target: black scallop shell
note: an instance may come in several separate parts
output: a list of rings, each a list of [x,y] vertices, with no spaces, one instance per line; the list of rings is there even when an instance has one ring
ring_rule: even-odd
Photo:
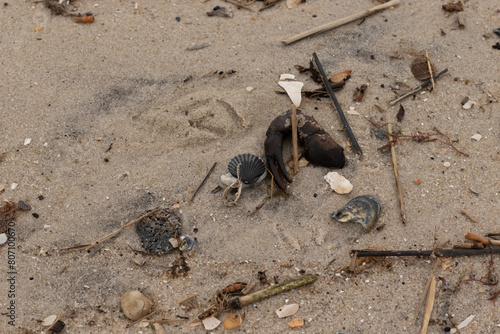
[[[246,153],[247,154],[242,154],[235,157],[230,161],[228,165],[228,169],[232,176],[236,178],[238,177],[238,165],[240,165],[239,170],[239,176],[242,182],[246,184],[253,184],[259,181],[259,180],[266,172],[266,167],[264,161],[260,158],[254,155]]]

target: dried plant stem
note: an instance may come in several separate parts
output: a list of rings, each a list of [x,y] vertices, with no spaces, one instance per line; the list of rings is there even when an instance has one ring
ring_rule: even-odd
[[[413,256],[426,257],[430,256],[443,257],[474,256],[476,255],[495,254],[500,254],[500,248],[486,249],[446,249],[424,250],[404,250],[396,251],[384,250],[380,251],[374,250],[350,250],[353,255],[356,251],[358,258],[365,257],[400,257]],[[482,237],[476,236],[480,238]]]
[[[282,41],[286,45],[293,43],[297,41],[315,34],[327,31],[343,25],[357,20],[371,15],[376,12],[386,9],[399,4],[401,0],[393,0],[383,4],[379,5],[371,8],[365,11],[354,14],[334,21],[320,26],[309,30],[288,38]]]
[[[125,327],[128,328],[129,328],[136,324],[141,322],[147,318],[148,318],[154,314],[160,311],[160,309],[157,309],[142,317],[136,320],[131,323],[130,323]]]
[[[208,172],[203,180],[199,186],[196,190],[192,197],[191,197],[190,201],[191,203],[199,191],[205,183],[215,168],[217,163],[218,162],[214,162],[214,163]]]
[[[96,246],[113,237],[122,231],[122,230],[131,226],[152,215],[161,210],[161,208],[158,208],[130,222],[125,225],[123,225],[118,229],[102,238],[95,242],[91,244],[85,245],[79,245],[60,250],[59,252],[62,253],[66,252],[79,250],[83,249],[88,250]]]
[[[432,91],[435,92],[435,86],[433,76],[432,68],[430,60],[428,55],[428,51],[426,49],[425,54],[427,63],[430,76],[430,78],[432,85]]]
[[[478,219],[474,217],[466,211],[462,209],[462,210],[459,211],[474,223],[478,223]]]
[[[433,307],[435,298],[436,284],[436,279],[434,275],[435,274],[432,274],[430,283],[429,288],[427,292],[427,300],[424,317],[422,328],[419,334],[423,334],[427,333],[427,330],[429,323]]]
[[[500,245],[500,240],[495,240],[490,238],[484,237],[479,236],[472,233],[468,232],[465,237],[466,239],[477,242],[487,245]]]
[[[392,160],[396,182],[398,193],[398,199],[399,197],[401,215],[403,224],[407,223],[406,222],[405,210],[402,192],[401,184],[399,176],[395,150],[395,146],[396,145],[392,144],[393,139],[392,134],[392,124],[388,122],[388,128],[389,140],[391,143],[391,148],[390,146]]]
[[[298,156],[298,122],[295,104],[292,104],[292,109],[291,107],[292,112],[291,116],[292,126],[292,136],[293,156],[293,171],[294,175],[298,173],[299,169]]]
[[[448,317],[450,321],[453,325],[455,327],[456,331],[457,334],[460,334],[460,329],[459,331],[458,325],[453,317],[449,314],[448,313]]]
[[[262,300],[280,293],[292,290],[314,282],[318,279],[318,276],[312,275],[307,275],[298,278],[289,280],[269,287],[244,296],[238,297],[230,300],[228,304],[231,309],[238,309],[242,307]]]
[[[457,147],[454,144],[450,137],[443,132],[439,129],[436,127],[434,127],[435,131],[447,138],[447,139],[449,143],[455,150],[461,154],[466,155],[464,156],[469,157],[469,154],[461,150]]]

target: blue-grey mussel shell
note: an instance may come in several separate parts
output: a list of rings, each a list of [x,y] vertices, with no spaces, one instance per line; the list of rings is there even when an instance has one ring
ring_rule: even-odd
[[[370,231],[374,226],[381,213],[382,207],[381,203],[375,196],[369,195],[364,195],[355,198],[350,201],[343,207],[329,216],[334,219],[340,222],[349,222],[360,223],[364,227],[366,232]]]
[[[236,178],[238,177],[238,165],[239,167],[239,177],[243,183],[249,185],[254,184],[264,179],[266,175],[266,167],[264,161],[260,158],[254,155],[246,153],[247,154],[242,154],[235,157],[230,161],[228,165],[228,169],[232,176]]]

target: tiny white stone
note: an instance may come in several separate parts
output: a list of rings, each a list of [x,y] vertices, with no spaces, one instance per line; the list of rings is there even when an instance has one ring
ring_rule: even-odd
[[[471,139],[473,139],[477,141],[479,141],[482,137],[482,135],[478,134],[476,134],[472,136]]]
[[[279,81],[280,79],[280,81],[287,80],[294,80],[295,78],[296,77],[292,74],[282,74],[281,73]]]
[[[24,140],[24,144],[25,146],[30,144],[32,140],[32,138],[27,138]]]
[[[17,188],[18,184],[19,183],[12,183],[10,188],[13,190]]]
[[[449,168],[451,165],[451,163],[449,162],[444,162],[443,165],[444,167]]]
[[[462,107],[467,110],[472,108],[472,107],[477,103],[471,100],[468,100]]]
[[[247,88],[246,86],[246,90],[249,92],[253,91],[254,89],[254,87],[248,86]]]
[[[6,234],[5,233],[1,233],[3,234],[0,234],[0,245],[5,243],[7,240],[8,239]]]
[[[50,226],[51,225],[45,224],[44,223],[44,228],[49,228]]]

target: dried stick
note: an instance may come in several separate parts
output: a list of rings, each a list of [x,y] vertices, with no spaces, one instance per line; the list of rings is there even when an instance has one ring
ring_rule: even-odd
[[[415,94],[426,87],[431,83],[431,79],[429,79],[425,81],[420,85],[416,87],[411,91],[389,102],[389,105],[393,106],[394,105],[405,98],[411,95]],[[432,77],[434,81],[440,77],[440,76],[448,71],[448,69],[446,69]]]
[[[213,166],[210,169],[203,180],[199,186],[196,190],[192,197],[191,197],[190,201],[191,203],[199,191],[205,183],[215,168],[217,163],[218,162],[214,162]]]
[[[403,224],[405,224],[405,220],[406,218],[405,213],[405,209],[404,205],[402,192],[400,180],[398,171],[398,167],[396,158],[395,149],[395,145],[391,142],[393,141],[392,132],[392,124],[388,122],[388,128],[389,140],[391,144],[390,148],[394,171],[398,192],[398,196],[400,204],[400,208],[402,219]]]
[[[341,120],[343,124],[344,129],[347,134],[350,141],[354,150],[360,154],[362,154],[361,149],[347,120],[335,95],[330,85],[327,77],[316,53],[313,53],[314,62],[321,76],[324,85],[329,95],[333,102]]]
[[[479,236],[472,233],[468,232],[465,237],[466,239],[477,242],[487,245],[500,245],[500,240],[495,240],[490,238],[484,237]]]
[[[239,297],[229,300],[228,304],[230,309],[238,309],[244,306],[254,303],[283,292],[289,291],[296,288],[315,282],[318,278],[318,276],[312,275],[307,275],[294,279],[288,280],[278,284],[269,287],[255,292],[251,294]]]
[[[283,40],[282,42],[287,45],[295,42],[302,39],[318,33],[324,32],[343,25],[357,20],[371,15],[374,13],[388,8],[399,4],[401,0],[393,0],[384,4],[373,7],[365,11],[345,17],[309,30]]]
[[[468,212],[463,209],[459,211],[474,223],[478,223],[478,219],[469,214]]]
[[[148,318],[154,314],[160,311],[160,309],[156,309],[158,310],[153,311],[146,315],[136,320],[131,323],[130,323],[125,327],[128,328],[129,328],[138,323],[143,321],[144,319]]]
[[[426,292],[429,291],[432,279],[434,278],[434,274],[438,266],[439,262],[440,261],[435,261],[434,264],[433,269],[432,269],[425,286],[425,290]],[[420,300],[417,309],[418,310],[422,307],[426,298],[426,294],[424,294]],[[412,326],[414,326],[418,318],[418,312],[417,310]]]
[[[435,86],[433,76],[432,68],[430,60],[428,56],[428,52],[426,49],[425,54],[427,63],[430,76],[430,78],[432,85],[432,91],[435,92]]]
[[[427,330],[429,323],[433,307],[435,298],[436,283],[436,279],[433,273],[431,277],[431,281],[427,294],[427,300],[424,317],[422,328],[419,334],[423,334],[427,333]]]
[[[429,256],[444,257],[448,257],[471,256],[489,254],[500,254],[500,248],[493,248],[489,249],[446,249],[424,250],[413,250],[391,251],[363,250],[352,250],[350,251],[353,255],[356,251],[358,258],[363,257],[397,257],[418,256],[425,257]]]
[[[292,104],[292,112],[291,116],[292,126],[292,135],[293,157],[293,171],[294,175],[298,173],[299,169],[298,156],[298,135],[297,131],[298,123],[295,104]]]
[[[461,154],[467,156],[465,157],[469,157],[469,154],[461,150],[457,147],[456,147],[450,137],[443,132],[439,129],[436,127],[434,127],[435,131],[442,135],[442,136],[446,137],[450,145],[453,148],[458,152]]]
[[[85,245],[77,245],[69,248],[63,249],[62,249],[58,252],[66,252],[78,250],[83,249],[87,250],[87,251],[92,248],[99,244],[100,244],[116,235],[122,231],[124,229],[131,226],[152,215],[161,210],[161,208],[158,208],[130,222],[125,225],[123,225],[118,229],[102,238],[95,242],[91,244]]]

